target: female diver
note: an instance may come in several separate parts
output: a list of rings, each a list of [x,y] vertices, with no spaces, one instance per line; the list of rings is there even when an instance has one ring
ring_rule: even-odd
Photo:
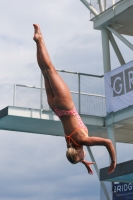
[[[46,91],[48,103],[50,107],[53,111],[60,119],[62,123],[64,130],[67,146],[68,150],[67,148],[66,155],[68,160],[73,164],[75,164],[79,162],[83,163],[87,169],[89,174],[93,174],[92,167],[91,169],[91,164],[94,164],[94,162],[87,162],[84,158],[86,154],[84,150],[83,149],[83,145],[87,146],[102,145],[106,147],[110,155],[111,159],[111,164],[108,170],[109,174],[113,172],[116,166],[116,162],[115,151],[111,141],[108,139],[101,138],[97,137],[89,137],[87,128],[82,121],[76,110],[69,90],[67,86],[55,69],[52,63],[44,42],[43,37],[41,33],[39,25],[35,24],[33,24],[34,28],[34,36],[33,38],[36,43],[37,49],[37,58],[38,64],[41,70],[44,77]]]

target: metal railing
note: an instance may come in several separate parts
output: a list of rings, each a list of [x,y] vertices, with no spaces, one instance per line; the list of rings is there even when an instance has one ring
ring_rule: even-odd
[[[60,75],[66,83],[68,86],[71,92],[72,97],[79,114],[91,115],[96,116],[103,116],[103,118],[106,114],[105,96],[104,87],[104,81],[103,76],[99,76],[74,72],[70,72],[62,70],[57,70]],[[14,106],[30,108],[37,109],[46,110],[50,110],[49,106],[47,102],[47,98],[45,88],[43,85],[43,78],[41,82],[41,87],[38,87],[26,85],[22,85],[18,84],[14,85],[14,97],[13,104]]]
[[[101,1],[103,6],[104,10],[106,10],[110,8],[116,4],[121,1],[124,1],[122,0],[103,0]],[[99,0],[90,0],[90,3],[96,11],[100,14],[101,13],[100,2]],[[94,16],[92,12],[90,12],[90,18],[92,19]]]

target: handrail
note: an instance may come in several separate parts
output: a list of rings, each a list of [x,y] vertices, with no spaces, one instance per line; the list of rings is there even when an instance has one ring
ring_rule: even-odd
[[[102,97],[105,98],[105,96],[103,95],[101,95],[89,93],[80,92],[81,95],[94,96],[98,97]],[[16,84],[15,85],[15,86],[26,87],[30,88],[41,89],[41,88],[41,87],[32,86],[28,85]],[[79,92],[74,91],[70,90],[71,93],[75,94],[79,94]],[[44,89],[46,88],[43,88],[42,89],[46,90]]]
[[[76,96],[73,96],[74,100],[74,101],[76,104],[79,114],[83,114],[83,110],[86,108],[83,109],[84,105],[83,106],[83,101],[91,101],[91,103],[96,102],[95,106],[96,106],[103,104],[105,101],[105,96],[103,92],[104,87],[103,82],[103,75],[98,76],[100,75],[89,74],[74,72],[63,70],[57,69],[58,72],[61,72],[61,76],[65,75],[65,76],[71,80],[72,86],[70,83],[70,91],[72,95],[76,94]],[[44,88],[43,81],[44,81],[42,77],[40,87],[38,86],[29,85],[19,84],[15,84],[14,86],[14,90],[13,105],[16,106],[18,101],[19,93],[24,95],[26,94],[21,92],[23,91],[17,89],[20,87],[35,89],[40,90],[40,97],[36,97],[38,98],[39,105],[38,102],[35,106],[36,108],[36,105],[40,108],[40,117],[41,119],[42,111],[45,106],[44,102],[46,103],[46,107],[48,106],[46,102],[46,97],[44,97],[42,96],[46,93],[43,91],[47,90]],[[88,80],[90,81],[95,83],[94,86],[94,90],[91,90],[93,89],[89,87],[85,92],[83,91],[81,86],[86,82],[88,85]],[[75,75],[76,79],[76,83],[75,81],[73,82],[73,77],[67,75],[67,73]],[[25,99],[25,95],[24,98],[21,104],[21,99],[20,101],[20,105],[22,105],[23,105],[23,102],[28,101],[29,97],[29,95],[27,99]],[[103,112],[104,114],[105,104],[104,106],[102,105],[103,106],[102,108],[103,110],[101,114],[104,115]],[[34,98],[29,101],[34,102]],[[101,85],[101,89],[99,87],[99,82]],[[89,112],[92,113],[91,108],[87,107],[91,110]],[[75,90],[75,85],[72,83],[76,84],[76,88]],[[83,78],[87,75],[86,79]],[[97,110],[98,115],[99,117],[99,114]],[[96,109],[95,111],[93,113],[95,113]],[[68,83],[69,85],[69,80]],[[97,81],[98,79],[98,83]],[[100,99],[101,97],[101,101]]]
[[[57,71],[62,72],[74,74],[75,74],[79,75],[77,74],[82,75],[88,76],[101,78],[105,75],[99,75],[89,74],[77,72],[69,71],[64,70],[56,69]]]

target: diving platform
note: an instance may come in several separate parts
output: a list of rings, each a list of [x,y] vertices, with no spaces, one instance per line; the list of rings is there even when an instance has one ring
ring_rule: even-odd
[[[39,109],[36,109],[24,108],[18,107],[8,106],[0,111],[0,129],[5,130],[16,131],[33,133],[49,135],[60,136],[64,136],[63,128],[60,119],[51,111],[42,111],[41,113]],[[95,135],[95,131],[104,126],[104,118],[100,117],[81,115],[81,117],[84,122],[88,128],[89,130],[91,135]]]
[[[133,36],[133,1],[131,0],[123,0],[121,1],[120,1],[114,5],[110,7],[103,12],[102,12],[98,15],[93,18],[92,20],[94,23],[94,29],[100,30],[104,27],[109,26],[113,28],[115,30],[120,34],[128,35]]]
[[[129,161],[117,164],[116,167],[115,171],[113,173],[109,174],[107,173],[108,169],[108,167],[107,167],[100,169],[100,181],[104,181],[117,182],[124,182],[133,183],[133,160],[131,160]]]
[[[23,108],[19,107],[12,106],[8,106],[0,111],[0,129],[3,130],[8,130],[13,131],[24,132],[40,134],[49,135],[60,136],[64,136],[63,128],[60,120],[51,110],[45,111],[47,110],[40,111],[40,109]],[[129,107],[114,113],[112,113],[104,117],[87,115],[82,114],[80,115],[83,121],[87,127],[89,131],[89,136],[96,136],[106,138],[108,138],[107,133],[107,127],[110,126],[114,126],[115,130],[115,134],[116,142],[127,143],[133,144],[133,106]]]

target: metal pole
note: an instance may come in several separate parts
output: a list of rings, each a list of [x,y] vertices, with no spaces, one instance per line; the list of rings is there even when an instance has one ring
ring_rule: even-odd
[[[92,162],[95,162],[94,167],[98,177],[99,179],[99,170],[94,157],[91,150],[89,146],[87,146],[87,149],[91,158]]]
[[[108,30],[106,28],[102,28],[101,30],[102,38],[102,45],[103,55],[103,59],[104,73],[111,71],[111,68],[110,55],[109,40]]]
[[[41,71],[41,76],[40,89],[41,87],[40,92],[40,119],[42,117],[42,113],[43,105],[43,94],[42,96],[43,90],[43,75]]]
[[[116,155],[116,159],[117,161],[117,157],[116,146],[115,133],[115,129],[113,124],[112,126],[108,126],[107,128],[108,134],[108,138],[112,141],[115,151]]]
[[[116,4],[115,3],[115,0],[112,0],[112,5]]]
[[[87,149],[91,158],[92,162],[95,162],[94,167],[98,177],[99,179],[99,170],[94,157],[90,148],[90,147],[87,146]],[[103,190],[105,194],[107,200],[110,200],[110,198],[108,194],[107,190],[103,181],[99,182],[101,183]]]
[[[101,183],[103,190],[107,200],[110,200],[109,194],[108,194],[107,190],[103,181],[99,182]]]
[[[106,10],[106,0],[104,0],[104,10]]]
[[[13,106],[15,106],[16,102],[16,84],[14,84],[14,89],[13,102]]]
[[[115,40],[112,34],[111,33],[110,31],[109,35],[110,41],[114,50],[121,65],[124,65],[125,63],[124,59],[121,53]]]
[[[109,34],[107,29],[106,28],[102,28],[101,31],[102,37],[102,41],[103,57],[103,61],[104,73],[111,71],[111,68],[110,55],[109,39]],[[107,199],[111,199],[110,198],[109,196],[106,188],[104,182],[101,182],[101,185],[105,194]]]
[[[42,96],[43,98],[42,92],[43,94],[43,76],[41,72],[41,84],[40,88],[41,86],[40,95],[40,109],[44,108],[43,107],[43,100]]]
[[[133,45],[126,39],[116,31],[112,28],[109,26],[107,26],[105,27],[115,35],[124,43],[132,50],[133,50]]]
[[[85,0],[79,0],[92,12],[95,16],[99,14],[92,5]]]
[[[100,13],[101,12],[105,11],[104,10],[103,1],[102,0],[98,0],[99,2]]]
[[[78,110],[80,115],[81,111],[80,104],[81,99],[80,94],[81,96],[80,89],[80,74],[78,74],[78,101],[79,99],[78,104],[79,109]]]
[[[115,131],[114,126],[108,126],[107,129],[108,133],[108,137],[112,142],[115,150],[116,158],[116,163],[117,161],[117,155],[116,146],[115,135]],[[109,163],[111,163],[111,159],[109,157]],[[111,189],[112,185],[110,182],[110,187]]]

